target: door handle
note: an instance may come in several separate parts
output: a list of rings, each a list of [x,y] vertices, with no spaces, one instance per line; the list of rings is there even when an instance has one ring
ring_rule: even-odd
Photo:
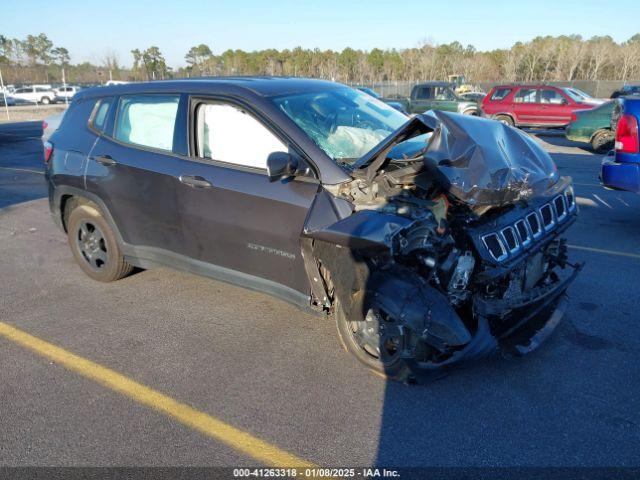
[[[213,187],[211,183],[200,176],[180,175],[179,178],[180,182],[186,185],[196,188],[208,188]]]
[[[105,166],[113,166],[117,164],[117,162],[109,155],[99,155],[92,158],[99,163]]]

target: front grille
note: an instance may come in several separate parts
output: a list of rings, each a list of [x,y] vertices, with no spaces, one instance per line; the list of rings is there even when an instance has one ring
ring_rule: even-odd
[[[562,195],[560,195],[555,198],[553,202],[555,207],[556,213],[556,218],[560,221],[567,215],[564,199]]]
[[[520,220],[515,223],[515,227],[519,237],[520,241],[523,246],[527,246],[531,241],[531,237],[525,221],[524,220]]]
[[[551,204],[547,204],[540,208],[540,212],[542,220],[543,225],[545,230],[549,230],[553,227],[555,222],[554,219],[553,210]]]
[[[497,234],[493,233],[483,237],[483,241],[487,249],[491,255],[495,260],[500,261],[507,257],[507,253],[500,239]]]
[[[518,248],[518,243],[514,229],[512,227],[508,227],[502,230],[502,234],[505,241],[507,247],[510,252],[515,252]]]
[[[574,192],[572,187],[568,187],[565,191],[566,204],[569,211],[571,211],[575,209],[576,205]]]
[[[534,212],[527,216],[527,221],[529,225],[534,238],[538,238],[541,234],[542,232],[539,219],[537,214]]]
[[[522,249],[526,249],[533,243],[541,239],[544,234],[551,231],[559,224],[567,219],[570,213],[575,213],[577,207],[572,187],[568,186],[562,194],[558,195],[550,202],[542,205],[538,209],[527,214],[525,218],[520,218],[512,224],[504,226],[498,231],[484,234],[481,238],[485,248],[493,259],[500,262],[512,256],[518,255]]]

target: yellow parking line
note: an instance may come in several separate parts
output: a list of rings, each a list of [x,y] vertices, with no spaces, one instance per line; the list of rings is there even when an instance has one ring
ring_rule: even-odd
[[[0,336],[25,347],[83,376],[95,381],[136,401],[162,413],[236,450],[245,454],[266,465],[277,467],[315,467],[309,462],[297,457],[224,422],[212,416],[188,406],[114,371],[33,336],[6,323],[0,322]]]
[[[640,259],[640,254],[636,254],[632,253],[616,251],[612,250],[602,249],[591,247],[582,246],[574,245],[569,244],[568,247],[574,249],[588,251],[597,253],[601,253],[619,256],[629,257],[631,258]]]

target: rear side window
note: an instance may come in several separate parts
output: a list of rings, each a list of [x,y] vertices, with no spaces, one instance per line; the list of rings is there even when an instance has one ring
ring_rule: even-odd
[[[524,88],[519,90],[516,94],[514,98],[514,102],[519,103],[536,103],[537,89],[530,89]]]
[[[491,95],[490,100],[495,101],[500,101],[504,99],[511,91],[511,89],[509,88],[499,88],[494,91],[495,92]]]
[[[93,127],[101,132],[105,132],[106,125],[107,121],[109,108],[113,101],[113,97],[108,97],[99,100],[95,108],[92,123]]]
[[[173,147],[173,137],[179,101],[179,95],[141,95],[137,96],[125,96],[121,98],[117,115],[116,126],[114,135],[116,139],[126,143],[163,150],[171,151]]]

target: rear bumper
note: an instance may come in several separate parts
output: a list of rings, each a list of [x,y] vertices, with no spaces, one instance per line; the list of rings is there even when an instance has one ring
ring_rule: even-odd
[[[640,193],[640,163],[630,162],[615,162],[608,157],[603,160],[601,170],[601,180],[604,186],[609,188]]]

